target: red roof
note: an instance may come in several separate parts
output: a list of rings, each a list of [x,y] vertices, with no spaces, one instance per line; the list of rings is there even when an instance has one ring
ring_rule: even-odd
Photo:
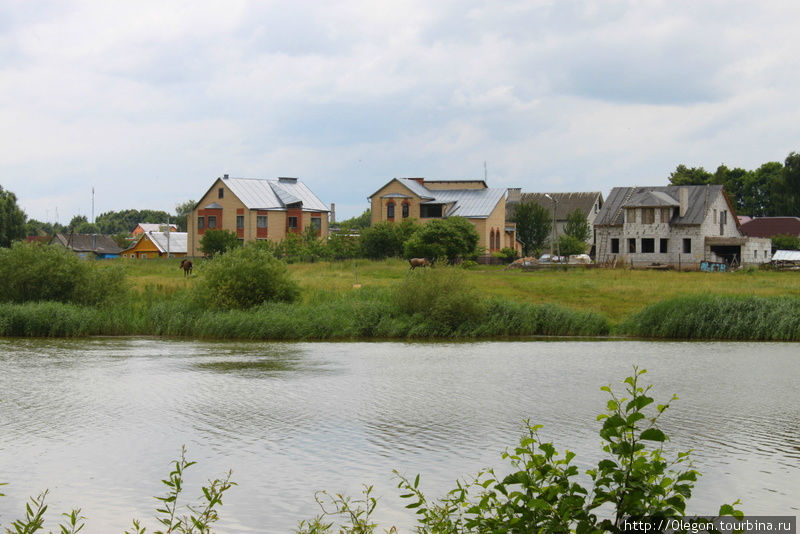
[[[800,217],[760,217],[752,220],[741,225],[741,231],[746,235],[753,237],[772,237],[781,234],[786,234],[800,236]]]

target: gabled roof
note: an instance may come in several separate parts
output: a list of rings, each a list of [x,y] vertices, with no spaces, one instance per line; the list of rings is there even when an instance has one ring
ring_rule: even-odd
[[[395,178],[368,197],[370,199],[392,182],[397,182],[405,186],[408,190],[421,199],[421,204],[441,204],[450,205],[444,216],[460,216],[468,218],[487,218],[495,208],[500,200],[505,197],[506,189],[500,188],[460,189],[429,189],[416,180],[408,178]],[[393,193],[381,198],[410,198],[401,194]],[[463,181],[464,182],[476,182],[473,180]],[[440,184],[444,181],[435,181]]]
[[[147,232],[154,231],[156,232],[161,231],[161,226],[166,226],[166,224],[152,223],[138,223],[137,227],[141,228],[143,232]],[[177,226],[174,224],[169,224],[170,228],[177,230]]]
[[[723,185],[696,185],[694,186],[675,186],[617,187],[612,189],[603,207],[598,214],[594,222],[594,226],[615,225],[622,225],[624,221],[623,208],[631,207],[679,206],[680,188],[686,188],[688,193],[688,200],[687,211],[682,218],[676,213],[671,220],[671,224],[682,225],[700,225],[705,218],[708,208],[713,200],[719,195],[724,193]],[[667,203],[654,205],[649,202],[662,201]],[[735,215],[731,206],[731,217]],[[636,204],[641,200],[645,204]]]
[[[239,178],[226,178],[217,180],[226,185],[235,196],[249,209],[272,210],[285,210],[288,206],[302,203],[303,211],[329,212],[329,208],[302,182],[295,178],[281,178],[274,180]],[[216,185],[216,181],[212,187]]]
[[[563,193],[522,193],[520,197],[520,202],[507,203],[506,208],[506,220],[511,221],[515,211],[516,204],[527,202],[533,202],[545,208],[551,213],[553,208],[553,201],[546,197],[546,194],[551,196],[557,201],[556,216],[556,220],[566,220],[568,215],[579,208],[583,214],[588,216],[599,196],[602,204],[602,193],[598,192],[565,192]]]
[[[145,235],[149,238],[154,245],[158,248],[161,253],[187,253],[187,232],[147,232]]]
[[[679,201],[661,191],[653,191],[645,190],[634,193],[628,201],[622,205],[625,207],[670,207],[679,206]]]
[[[97,254],[119,254],[122,250],[110,236],[97,234],[69,234],[57,233],[54,237],[52,242],[63,246],[76,252],[93,252]]]
[[[741,228],[742,232],[749,236],[756,237],[772,237],[781,234],[800,235],[800,218],[796,217],[758,217],[742,224]]]

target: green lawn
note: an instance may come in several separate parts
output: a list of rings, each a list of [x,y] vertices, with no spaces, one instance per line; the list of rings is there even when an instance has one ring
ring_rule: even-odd
[[[577,268],[568,270],[506,271],[500,266],[480,266],[464,271],[466,279],[474,284],[482,294],[528,303],[551,303],[574,309],[599,312],[615,323],[629,314],[657,301],[672,297],[692,295],[749,295],[768,296],[783,295],[800,296],[800,273],[788,272],[754,271],[731,273],[717,273],[591,269]],[[364,287],[389,287],[408,274],[408,263],[401,260],[372,261],[357,260],[353,261],[293,264],[288,267],[303,289],[305,301],[322,291],[335,293],[357,291],[353,285],[357,283]],[[195,273],[187,280],[179,268],[180,260],[151,259],[147,260],[123,260],[132,287],[140,292],[161,291],[168,293],[191,286],[201,275],[204,260],[195,260]]]

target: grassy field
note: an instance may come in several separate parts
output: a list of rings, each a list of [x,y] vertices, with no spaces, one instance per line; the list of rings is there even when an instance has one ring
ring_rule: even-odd
[[[500,266],[480,266],[464,271],[466,278],[485,296],[532,304],[556,304],[567,308],[600,313],[616,323],[633,313],[664,299],[702,295],[783,296],[800,296],[800,272],[747,271],[724,273],[594,269],[546,270],[528,272],[506,271]],[[358,260],[341,262],[327,262],[289,265],[289,270],[302,287],[305,302],[324,292],[344,294],[358,290],[353,287],[356,282],[364,288],[390,287],[404,278],[408,271],[408,263],[400,260],[373,261]],[[179,260],[136,260],[125,263],[129,281],[135,290],[143,294],[169,294],[193,285],[202,271],[203,260],[196,261],[195,273],[187,279],[179,268]]]

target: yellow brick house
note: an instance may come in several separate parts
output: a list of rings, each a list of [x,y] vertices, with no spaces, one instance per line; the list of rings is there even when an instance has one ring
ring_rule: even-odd
[[[281,177],[275,180],[232,178],[226,175],[216,180],[201,198],[187,219],[188,241],[188,255],[193,256],[203,255],[199,245],[205,231],[212,229],[233,231],[242,242],[267,239],[277,242],[281,241],[290,233],[302,233],[307,226],[315,227],[319,236],[328,236],[328,207],[298,178]]]
[[[489,253],[494,252],[506,247],[521,251],[521,246],[516,237],[516,229],[514,223],[507,223],[505,218],[507,190],[503,188],[489,188],[484,180],[427,180],[423,178],[393,178],[368,198],[371,204],[371,221],[373,225],[381,221],[400,222],[413,217],[423,224],[431,220],[456,216],[466,217],[474,226],[479,235],[479,246]]]

